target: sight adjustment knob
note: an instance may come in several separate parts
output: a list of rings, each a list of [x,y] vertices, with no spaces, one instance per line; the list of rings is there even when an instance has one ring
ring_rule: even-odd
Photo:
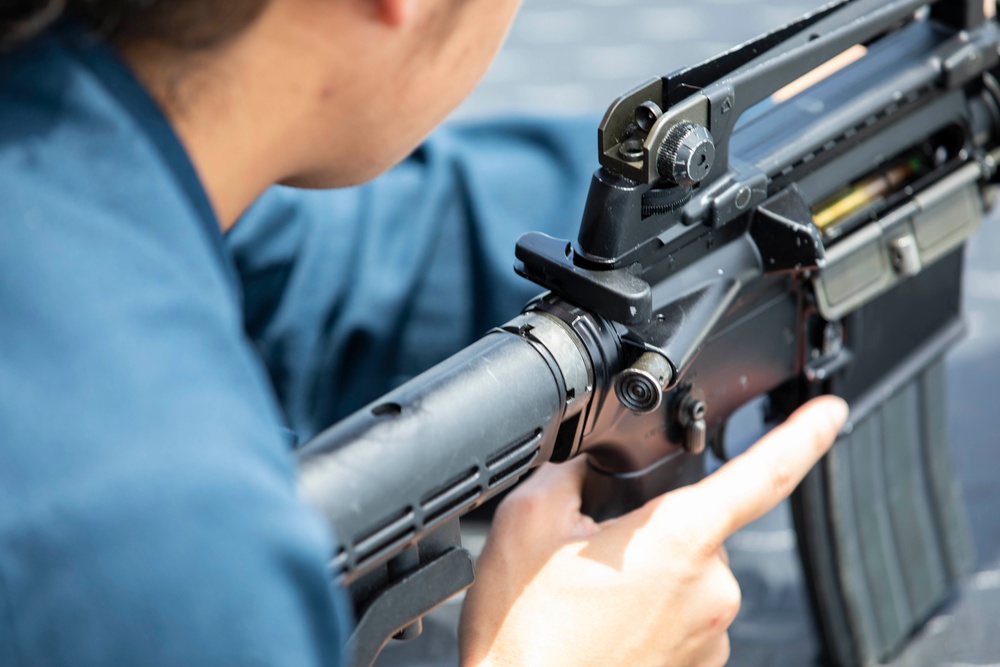
[[[679,186],[690,187],[702,181],[710,172],[714,163],[716,152],[713,137],[708,129],[695,123],[685,122],[679,124],[670,130],[662,144],[658,153],[657,168],[661,177]]]

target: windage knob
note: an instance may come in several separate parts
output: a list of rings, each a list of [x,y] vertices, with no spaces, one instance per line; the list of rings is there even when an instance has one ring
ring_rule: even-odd
[[[659,150],[657,164],[658,173],[664,178],[680,186],[690,187],[702,181],[710,172],[713,166],[716,152],[713,137],[708,129],[695,123],[683,122],[671,129]]]

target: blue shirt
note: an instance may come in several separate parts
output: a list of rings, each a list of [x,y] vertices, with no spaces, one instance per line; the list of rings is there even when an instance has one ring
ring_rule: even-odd
[[[394,172],[364,187],[341,191],[271,190],[224,239],[188,157],[164,117],[111,48],[69,27],[0,57],[0,665],[337,665],[350,624],[347,600],[328,584],[323,569],[333,546],[323,522],[297,498],[286,427],[305,438],[507,319],[538,289],[512,275],[513,240],[529,228],[573,235],[593,164],[593,121],[518,121],[460,126],[437,135]]]

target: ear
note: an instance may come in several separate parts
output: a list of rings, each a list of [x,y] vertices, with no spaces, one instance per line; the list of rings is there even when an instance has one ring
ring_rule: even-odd
[[[393,27],[398,27],[406,24],[412,22],[418,13],[420,6],[421,0],[372,0],[377,6],[377,17],[386,24]]]

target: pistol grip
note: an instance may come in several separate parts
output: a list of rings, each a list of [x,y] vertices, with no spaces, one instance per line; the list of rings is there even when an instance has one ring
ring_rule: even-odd
[[[588,470],[584,483],[582,502],[582,512],[598,521],[620,516],[641,506],[651,499],[673,489],[694,483],[703,478],[705,469],[704,454],[691,454],[678,450],[644,469],[630,472],[610,472],[595,465],[593,459],[588,458]]]

